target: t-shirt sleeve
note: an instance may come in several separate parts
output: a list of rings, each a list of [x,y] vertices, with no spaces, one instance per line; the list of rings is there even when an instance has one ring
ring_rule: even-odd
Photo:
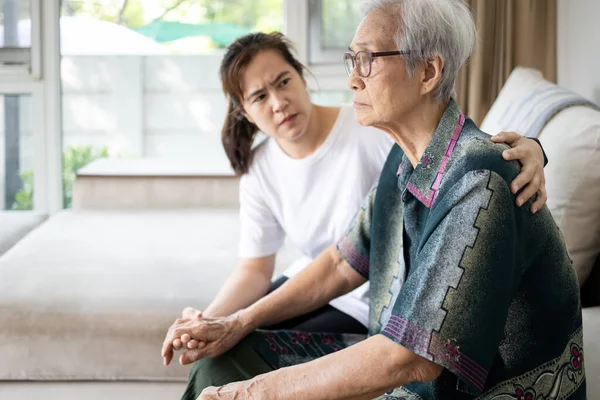
[[[252,258],[268,256],[277,252],[283,244],[285,237],[285,232],[273,214],[267,203],[266,199],[261,194],[259,183],[255,176],[250,173],[243,175],[240,181],[240,192],[239,196],[240,204],[240,230],[239,253],[239,258]]]
[[[340,254],[349,265],[365,278],[369,280],[369,260],[371,229],[371,224],[373,205],[377,189],[377,181],[363,200],[361,206],[355,215],[346,232],[337,243],[336,248]]]
[[[391,316],[381,333],[415,353],[440,364],[458,377],[457,388],[476,395],[482,392],[503,335],[509,307],[520,278],[519,228],[522,224],[523,211],[514,206],[508,184],[501,176],[488,170],[470,171],[459,179],[450,189],[440,193],[427,219],[416,254],[412,257],[409,271],[392,310]]]

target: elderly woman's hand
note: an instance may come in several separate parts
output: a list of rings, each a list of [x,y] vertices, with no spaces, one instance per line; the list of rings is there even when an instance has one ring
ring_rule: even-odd
[[[196,400],[229,400],[227,399],[243,400],[258,399],[265,400],[266,393],[258,393],[258,388],[255,384],[257,379],[250,379],[252,380],[231,383],[220,387],[209,387],[203,390],[201,394]]]
[[[191,339],[189,335],[185,335],[181,338],[174,339],[173,346],[174,350],[179,350],[185,347],[190,348],[196,348],[201,345],[199,342]],[[188,320],[200,318],[202,317],[202,311],[190,307],[186,307],[182,312],[181,319],[177,319],[172,326],[178,324],[182,320]]]
[[[520,207],[536,193],[538,198],[532,203],[530,210],[535,213],[545,204],[547,197],[545,186],[544,163],[544,155],[541,146],[533,140],[522,136],[514,132],[502,132],[492,137],[492,141],[499,143],[505,143],[511,146],[512,148],[503,152],[503,158],[506,160],[518,160],[522,166],[521,172],[514,180],[511,184],[511,191],[515,193],[524,188],[515,201]]]
[[[172,359],[175,346],[176,344],[181,347],[187,347],[186,351],[180,355],[179,362],[183,365],[189,364],[204,357],[215,357],[225,352],[234,346],[252,330],[243,322],[242,313],[238,312],[227,317],[219,318],[207,318],[199,317],[191,319],[178,319],[169,329],[163,344],[161,352],[165,365],[169,365]],[[176,343],[177,340],[182,341]]]

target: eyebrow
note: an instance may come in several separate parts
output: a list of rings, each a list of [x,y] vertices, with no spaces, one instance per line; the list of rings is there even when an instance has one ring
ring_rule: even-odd
[[[279,73],[273,81],[269,82],[269,85],[273,85],[286,75],[290,74],[290,71],[284,71],[280,73]],[[260,87],[262,88],[257,89],[252,92],[247,96],[247,100],[249,100],[253,97],[259,94],[263,91],[264,91],[264,88]]]
[[[353,44],[357,47],[360,47],[365,48],[372,45],[373,43],[370,41],[366,41],[364,42],[360,42]],[[350,47],[347,48],[352,52],[355,51]]]

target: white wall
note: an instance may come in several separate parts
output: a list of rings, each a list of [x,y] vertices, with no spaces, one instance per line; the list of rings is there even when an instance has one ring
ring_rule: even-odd
[[[576,92],[600,105],[600,0],[558,0],[558,39],[557,43],[558,57],[558,84]]]
[[[218,77],[219,55],[201,56],[71,56],[62,58],[63,142],[65,146],[82,145],[108,146],[111,155],[139,157],[184,158],[207,159],[209,163],[226,157],[220,148],[220,126],[225,116],[225,99],[221,92]]]
[[[63,146],[80,145],[107,146],[112,156],[161,158],[201,160],[207,163],[210,170],[217,164],[229,169],[229,165],[221,145],[220,132],[226,110],[226,102],[221,90],[218,74],[222,54],[211,55],[147,56],[68,56],[62,57]],[[348,101],[349,90],[328,87],[324,87],[320,92],[313,92],[313,100],[320,104],[337,104]]]

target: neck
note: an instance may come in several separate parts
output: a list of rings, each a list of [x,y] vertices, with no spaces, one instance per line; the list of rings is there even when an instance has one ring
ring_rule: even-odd
[[[290,157],[296,159],[301,159],[310,155],[314,152],[321,146],[328,136],[334,124],[339,112],[339,108],[331,107],[324,107],[313,104],[310,119],[305,131],[301,136],[294,140],[287,140],[275,139],[280,148]]]
[[[448,102],[440,103],[432,100],[428,100],[402,116],[401,121],[396,121],[380,128],[378,128],[388,133],[402,149],[409,159],[414,168],[419,162],[431,140],[447,107]]]

